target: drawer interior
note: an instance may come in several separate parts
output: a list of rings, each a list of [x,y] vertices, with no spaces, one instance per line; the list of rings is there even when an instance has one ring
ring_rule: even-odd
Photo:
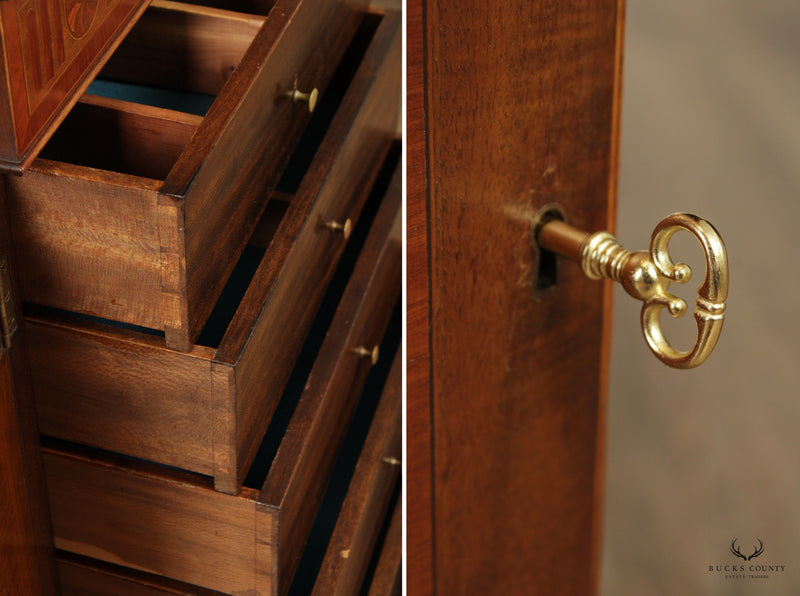
[[[341,450],[293,582],[286,584],[281,593],[288,591],[289,596],[310,595],[314,587],[334,530],[339,519],[359,461],[362,456],[370,429],[379,407],[379,399],[387,384],[399,380],[391,377],[391,366],[400,354],[401,324],[401,312],[398,304],[381,346],[386,356],[371,370]],[[155,594],[190,594],[198,596],[223,593],[192,586],[140,571],[60,550],[58,556],[65,595],[82,594],[88,589],[108,589],[112,587],[120,593],[139,593],[145,586]],[[368,585],[375,574],[379,553],[390,529],[391,515],[387,515],[376,533],[375,553],[368,562],[364,586]],[[399,507],[401,487],[398,481],[393,490],[388,512]],[[255,498],[257,491],[253,488],[243,491],[242,498]],[[51,443],[48,448],[64,448],[63,444]],[[263,467],[263,462],[259,461],[253,468]]]
[[[39,155],[43,159],[161,181],[166,180],[260,30],[269,17],[180,2],[154,1]],[[328,85],[319,109],[326,114],[317,120],[330,120],[343,96],[380,21],[377,14],[367,14]],[[240,2],[243,8],[252,3]]]
[[[265,498],[273,484],[282,484],[285,472],[274,482],[271,468],[274,462],[287,460],[274,456],[263,457],[269,450],[276,454],[279,450],[263,449],[250,474],[248,484],[235,497],[214,492],[209,479],[163,466],[45,438],[45,445],[57,546],[69,550],[75,545],[79,554],[108,552],[112,562],[121,559],[139,566],[153,565],[167,575],[176,568],[172,549],[179,548],[177,537],[186,538],[182,532],[198,523],[196,516],[210,506],[219,520],[235,519],[236,537],[231,543],[227,522],[203,521],[201,532],[204,536],[213,535],[215,544],[207,545],[213,554],[217,539],[233,546],[248,541],[247,526],[253,523],[253,511],[247,504],[271,513],[276,528],[283,524],[285,501],[273,502]],[[313,470],[318,481],[327,484],[330,477],[336,478],[328,489],[335,497],[327,497],[323,516],[336,518],[363,446],[377,409],[386,399],[379,399],[387,382],[388,372],[399,351],[401,336],[400,308],[397,304],[380,346],[382,356],[369,372],[366,382],[355,395],[357,406],[332,432],[345,435],[344,444],[332,446],[330,455],[340,454],[336,466],[325,464]],[[309,339],[294,375],[295,382],[285,392],[283,400],[289,406],[281,408],[287,418],[292,418],[299,401],[313,399],[306,390],[311,371],[305,360],[311,360],[319,350],[319,335],[324,335],[321,324]],[[225,559],[235,568],[226,581],[215,575],[208,585],[196,571],[177,578],[224,591],[247,584],[246,571],[250,565],[246,547],[236,546],[234,558],[224,549]],[[138,552],[140,547],[130,546],[122,537],[123,547],[110,526],[125,534],[134,528],[119,527],[120,519],[132,516],[147,526],[150,539],[161,545],[154,563],[151,554],[133,555],[128,549]],[[322,449],[321,438],[312,426],[294,423],[289,430],[273,425],[264,439],[264,444],[293,442],[300,427],[305,448]],[[145,501],[146,520],[116,501],[111,494],[132,495],[138,513],[140,499]],[[290,555],[280,560],[280,575],[270,581],[280,581],[282,594],[294,570]],[[88,497],[90,501],[100,497],[103,509],[87,525],[83,502]],[[314,512],[319,505],[314,488],[310,494],[293,495]],[[306,522],[288,524],[286,530],[305,543]],[[285,553],[284,542],[274,535],[268,543],[270,551]],[[194,551],[201,565],[217,561],[217,554],[202,555],[202,551]],[[274,555],[254,557],[256,568],[262,570],[267,561],[275,561]],[[293,450],[289,457],[295,467],[302,465],[303,455]],[[173,525],[174,516],[180,517],[173,529],[161,530],[159,524]],[[258,532],[260,515],[257,513],[254,531]],[[171,511],[151,516],[154,509]],[[262,487],[257,483],[270,471]],[[184,504],[178,512],[172,502]],[[195,538],[186,542],[197,549]],[[325,319],[329,316],[322,310],[318,318]],[[399,436],[399,420],[393,431]],[[320,525],[323,533],[330,523]],[[395,373],[392,381],[395,385],[399,382]],[[299,472],[289,470],[291,477]]]

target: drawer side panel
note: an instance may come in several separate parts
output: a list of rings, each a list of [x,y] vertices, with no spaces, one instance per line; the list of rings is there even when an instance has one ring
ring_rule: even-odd
[[[67,321],[62,325],[52,318],[27,317],[27,325],[35,395],[41,432],[52,437],[93,446],[210,475],[213,471],[213,454],[211,438],[211,364],[208,359],[125,340],[124,335],[93,331],[90,325],[75,326],[75,321]]]
[[[158,329],[162,328],[161,304],[162,270],[156,191],[145,184],[137,187],[129,177],[40,160],[23,176],[5,177],[13,237],[19,261],[22,300],[68,310]],[[135,178],[137,185],[149,181]]]
[[[210,486],[198,486],[179,478],[172,480],[45,450],[44,458],[56,545],[59,549],[232,594],[252,594],[255,586],[255,541],[256,507],[254,501],[215,492]]]

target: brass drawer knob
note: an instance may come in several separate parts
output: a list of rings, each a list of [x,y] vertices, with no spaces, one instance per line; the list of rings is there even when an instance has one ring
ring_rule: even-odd
[[[293,103],[304,102],[308,103],[308,109],[309,113],[313,113],[316,106],[319,94],[318,90],[315,86],[309,93],[304,93],[296,89],[288,92],[287,96],[292,99]]]
[[[376,345],[371,349],[361,346],[360,346],[352,350],[354,353],[363,358],[369,357],[372,365],[374,366],[377,362],[379,358],[379,346]]]
[[[629,295],[644,302],[641,313],[642,330],[653,353],[666,364],[675,368],[693,368],[705,361],[715,347],[722,328],[728,292],[729,274],[726,249],[722,238],[710,223],[696,216],[684,213],[671,214],[657,225],[651,237],[649,251],[631,252],[619,245],[614,236],[605,231],[592,234],[579,230],[562,221],[558,209],[544,209],[534,222],[534,238],[542,248],[580,263],[586,276],[592,279],[611,279],[620,282]],[[686,302],[668,291],[671,282],[684,284],[690,280],[692,271],[685,263],[674,264],[669,253],[669,241],[675,233],[682,230],[687,231],[698,240],[704,250],[706,263],[706,276],[698,291],[694,313],[697,326],[696,344],[688,351],[676,350],[664,337],[659,317],[661,311],[666,308],[673,317],[681,317],[687,310]]]
[[[341,232],[343,235],[345,240],[349,239],[352,232],[352,227],[353,227],[351,219],[347,218],[344,223],[342,223],[335,221],[330,221],[323,223],[326,227],[333,231]]]

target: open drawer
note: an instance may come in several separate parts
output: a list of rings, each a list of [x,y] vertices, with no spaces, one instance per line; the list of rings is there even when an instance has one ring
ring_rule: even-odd
[[[112,97],[84,96],[25,175],[5,177],[14,241],[18,252],[22,300],[162,331],[169,347],[182,350],[191,349],[256,224],[309,117],[309,103],[295,103],[294,91],[320,90],[318,110],[327,100],[326,87],[365,16],[364,10],[339,0],[278,0],[274,3],[205,1],[204,6],[159,0],[152,3],[100,76],[123,81],[116,88],[159,89],[155,95],[167,103],[157,106]],[[193,99],[209,97],[208,113],[197,115],[173,109],[189,100],[163,100],[183,92]],[[383,124],[377,114],[372,126],[392,130],[396,113],[391,113]],[[388,61],[399,82],[399,56]],[[247,14],[228,9],[239,6],[261,13]],[[394,105],[399,101],[399,91],[388,100]]]
[[[401,354],[399,349],[383,389],[383,395],[377,410],[363,398],[337,463],[295,578],[288,592],[289,596],[366,594],[369,587],[369,596],[399,596],[401,592],[402,516],[399,481],[400,469],[399,465],[401,418]],[[60,551],[59,566],[64,596],[143,596],[172,595],[214,596],[220,593],[135,570]],[[287,567],[286,556],[281,554],[278,561],[288,576],[280,585],[280,594],[284,594],[295,567]]]
[[[380,392],[392,403],[391,423],[378,423],[387,407],[381,402],[371,426],[388,439],[377,441],[383,451],[370,457],[384,456],[391,472],[386,481],[397,477],[400,440],[400,404],[399,373],[391,376],[392,391],[373,391],[377,379],[383,386],[399,342],[398,292],[387,291],[387,283],[399,289],[401,219],[399,199],[383,202],[337,308],[318,350],[306,349],[273,423],[265,436],[246,482],[235,496],[217,492],[207,478],[145,462],[51,440],[45,440],[44,462],[57,549],[229,594],[267,594],[286,593],[340,454],[349,451],[354,420],[364,420],[363,409],[374,409]],[[362,332],[366,326],[380,332],[388,326],[376,366],[358,352],[367,338]],[[381,295],[376,305],[365,309],[363,295]],[[395,265],[386,259],[392,253]],[[388,279],[384,270],[394,270]]]
[[[382,126],[399,94],[399,76],[395,69],[386,64],[386,57],[399,57],[399,33],[396,25],[383,18],[366,55],[297,190],[287,201],[271,201],[262,221],[275,228],[265,236],[254,233],[253,242],[263,241],[265,250],[253,244],[244,254],[241,262],[255,271],[248,286],[246,274],[241,301],[230,319],[231,308],[217,309],[198,344],[186,353],[168,349],[163,338],[137,329],[125,329],[30,308],[26,309],[31,350],[31,362],[40,428],[43,434],[212,476],[219,490],[235,493],[254,456],[254,446],[266,429],[343,250],[358,236],[345,241],[343,232],[329,229],[325,223],[351,221],[357,231],[360,214],[374,184],[371,202],[380,201],[394,165],[381,174],[381,165],[392,143]],[[399,173],[391,191],[399,202]],[[305,138],[297,153],[303,153]]]

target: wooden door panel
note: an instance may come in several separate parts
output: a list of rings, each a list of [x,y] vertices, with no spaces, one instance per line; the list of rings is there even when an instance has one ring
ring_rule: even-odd
[[[424,2],[418,36],[423,39],[422,77],[425,105],[424,127],[427,201],[413,201],[409,184],[409,282],[413,288],[413,225],[425,209],[426,230],[417,234],[427,249],[429,331],[409,312],[409,356],[425,353],[424,339],[428,340],[431,421],[433,591],[438,594],[590,594],[596,590],[610,294],[605,285],[585,279],[578,266],[558,263],[555,286],[537,290],[538,253],[530,244],[530,220],[543,205],[556,201],[564,208],[571,223],[587,229],[613,229],[623,3],[547,2],[462,3],[457,0]],[[411,409],[425,406],[425,397],[415,396],[412,373],[420,367],[409,360],[409,457],[425,449],[425,431],[415,433]],[[409,59],[409,116],[413,105],[415,62]],[[416,472],[410,459],[409,504],[416,498]],[[409,18],[409,47],[413,49],[415,20]],[[409,151],[415,151],[411,129]],[[418,535],[410,524],[409,536]]]

